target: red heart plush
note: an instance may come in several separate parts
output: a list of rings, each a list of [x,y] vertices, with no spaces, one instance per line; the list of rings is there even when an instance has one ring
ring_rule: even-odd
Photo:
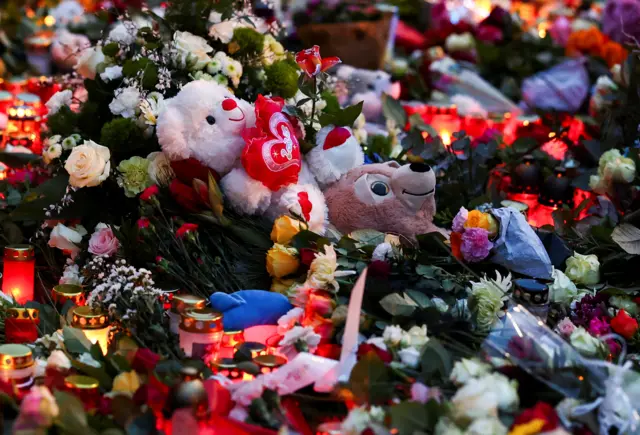
[[[347,128],[341,127],[336,127],[328,133],[323,146],[324,151],[343,144],[350,138],[351,134]]]

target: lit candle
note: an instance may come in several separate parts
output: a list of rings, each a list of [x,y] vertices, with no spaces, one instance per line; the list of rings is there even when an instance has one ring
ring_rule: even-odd
[[[88,306],[77,306],[72,310],[71,321],[71,326],[81,330],[91,343],[100,345],[102,352],[106,355],[108,350],[110,326],[108,319],[108,315],[99,309],[94,309]]]
[[[213,361],[211,368],[214,374],[224,376],[234,381],[247,380],[252,380],[253,376],[249,374],[244,372],[238,368],[238,364],[234,360],[233,358],[218,358]],[[245,375],[248,377],[245,380]]]
[[[205,299],[198,296],[187,294],[178,294],[172,296],[171,307],[168,313],[170,320],[170,330],[175,334],[179,334],[179,327],[181,320],[181,313],[190,308],[204,308],[206,303]]]
[[[24,90],[27,84],[27,79],[23,76],[13,76],[7,81],[5,81],[5,86],[6,90],[14,94],[18,94]]]
[[[85,304],[85,299],[82,287],[78,285],[65,284],[61,284],[53,287],[52,294],[52,298],[54,302],[58,308],[62,308],[67,301],[70,300],[72,301],[74,305],[81,306]]]
[[[247,342],[236,345],[236,352],[240,350],[246,350],[250,352],[252,359],[260,355],[267,355],[266,347],[264,344],[256,342]]]
[[[80,399],[86,409],[93,409],[97,407],[100,396],[98,388],[99,388],[99,384],[98,380],[92,377],[80,375],[72,375],[66,377],[64,380],[65,389],[72,393]]]
[[[9,107],[13,105],[14,99],[14,95],[7,91],[2,90],[4,91],[0,91],[0,113],[6,114]]]
[[[181,321],[179,327],[179,338],[180,346],[188,357],[193,357],[195,345],[203,345],[202,348],[214,355],[218,353],[223,334],[222,319],[222,315],[210,308],[191,308],[184,311],[181,315]]]
[[[32,152],[38,154],[41,152],[40,145],[40,118],[37,113],[37,109],[27,105],[18,105],[9,107],[7,112],[8,118],[7,125],[3,136],[2,149],[9,145],[30,148]]]
[[[240,344],[244,343],[244,333],[241,329],[237,331],[224,331],[224,334],[222,338],[222,342],[221,346],[220,353],[222,357],[233,357],[235,347]]]
[[[0,380],[4,382],[12,385],[17,396],[23,393],[30,388],[33,383],[35,365],[31,349],[25,345],[19,344],[5,344],[0,346]]]
[[[13,297],[17,303],[22,305],[34,299],[35,256],[34,247],[30,245],[11,245],[5,247],[4,252],[3,285],[2,289],[4,293]]]
[[[38,339],[38,326],[40,322],[39,311],[33,308],[9,308],[7,311],[7,317],[5,320],[5,341],[8,343],[32,343]]]

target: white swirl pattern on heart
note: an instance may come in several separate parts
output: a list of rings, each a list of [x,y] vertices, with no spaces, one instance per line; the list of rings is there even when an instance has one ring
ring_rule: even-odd
[[[288,120],[283,114],[278,112],[273,114],[269,121],[269,128],[272,134],[275,138],[264,143],[261,150],[263,159],[268,169],[273,172],[279,172],[296,165],[299,169],[301,165],[297,152],[294,157],[294,148],[296,152],[299,146],[296,137],[292,136]],[[283,162],[277,162],[274,158],[281,157],[286,160]],[[283,146],[278,151],[279,145]]]

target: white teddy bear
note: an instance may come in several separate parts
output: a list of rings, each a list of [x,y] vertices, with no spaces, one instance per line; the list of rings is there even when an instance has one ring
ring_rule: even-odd
[[[163,150],[171,160],[194,158],[214,170],[221,176],[226,175],[236,163],[245,145],[242,133],[245,129],[253,127],[256,121],[253,106],[249,103],[234,96],[226,87],[210,81],[199,80],[191,82],[184,86],[176,96],[165,101],[165,109],[160,113],[157,123],[157,136]]]

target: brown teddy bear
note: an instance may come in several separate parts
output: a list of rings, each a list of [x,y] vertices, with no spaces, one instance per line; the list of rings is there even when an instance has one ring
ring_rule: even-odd
[[[448,237],[448,232],[433,225],[433,218],[436,212],[435,195],[436,178],[433,170],[427,164],[417,163],[401,166],[396,161],[355,167],[350,170],[336,182],[328,186],[324,191],[330,222],[340,231],[346,234],[359,229],[374,229],[382,232],[395,233],[415,240],[416,235],[437,231]]]

